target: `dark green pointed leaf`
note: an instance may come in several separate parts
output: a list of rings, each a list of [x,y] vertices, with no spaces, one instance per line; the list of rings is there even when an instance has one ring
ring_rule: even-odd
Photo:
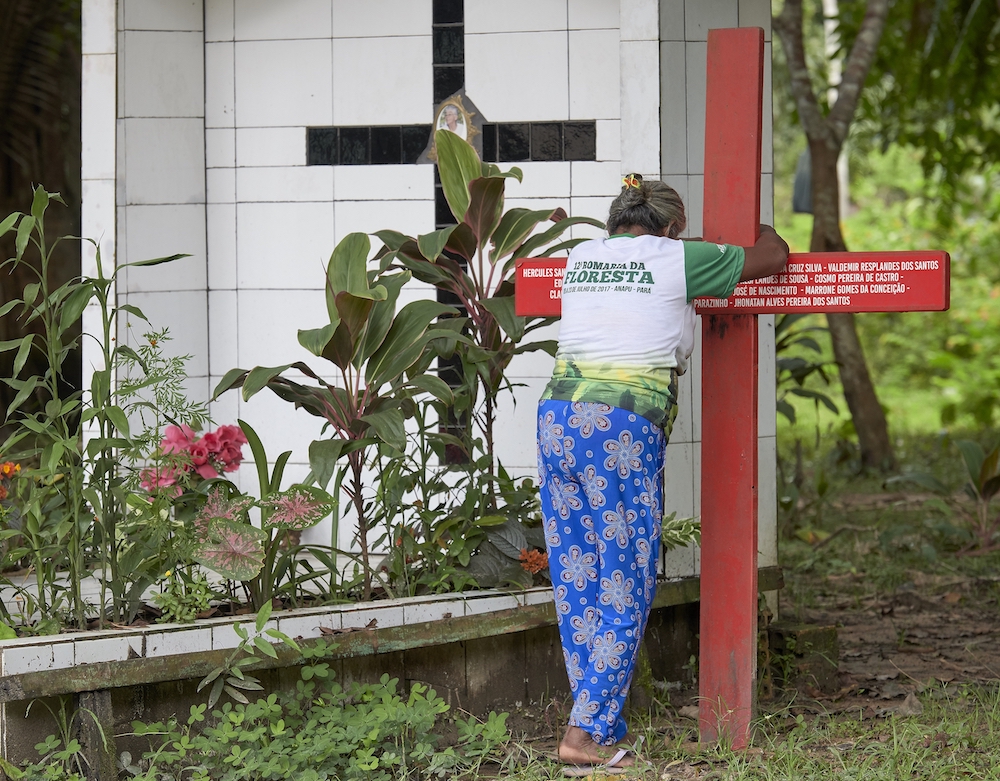
[[[4,316],[8,313],[16,306],[22,303],[22,299],[13,299],[0,306],[0,317]]]
[[[130,304],[123,304],[118,307],[118,312],[125,312],[133,315],[147,322],[148,322],[148,318],[144,314],[138,307]]]
[[[0,237],[1,237],[10,231],[21,215],[21,212],[13,212],[0,222]]]
[[[17,259],[20,260],[26,248],[36,221],[33,216],[24,216],[19,223],[16,234],[15,246]]]
[[[515,315],[513,296],[491,297],[480,302],[481,306],[491,313],[506,335],[516,344],[524,336],[525,318]]]
[[[480,161],[473,147],[457,135],[447,130],[436,130],[435,135],[435,147],[437,152],[439,173],[445,197],[457,222],[462,222],[469,207],[470,200],[469,185],[472,181],[480,177],[482,172]]]
[[[314,355],[322,356],[338,325],[333,324],[329,324],[317,329],[300,329],[297,333],[298,343]]]
[[[604,230],[605,226],[603,222],[589,217],[570,217],[561,220],[542,232],[529,237],[513,253],[513,258],[528,257],[533,252],[549,244],[560,236],[570,227],[577,224],[588,224]],[[555,248],[548,248],[547,251],[555,251]]]
[[[14,410],[18,409],[23,402],[27,399],[34,390],[37,384],[39,379],[37,375],[31,375],[24,383],[7,409],[6,414],[8,418]],[[8,382],[8,384],[13,386],[13,383]]]
[[[63,305],[60,318],[60,329],[65,330],[78,322],[84,311],[94,295],[93,288],[88,284],[81,284],[67,297]]]
[[[241,387],[248,373],[248,372],[239,368],[234,368],[227,372],[217,385],[213,393],[212,400],[216,400],[223,393],[235,387]]]
[[[424,235],[418,236],[417,242],[421,255],[430,262],[436,261],[445,247],[450,236],[457,226],[453,225]]]
[[[104,408],[108,419],[121,435],[125,439],[130,438],[130,429],[127,417],[123,409],[117,406],[112,405]]]
[[[244,381],[242,395],[245,402],[265,387],[272,380],[290,367],[290,364],[277,367],[256,367],[249,372]]]
[[[39,186],[34,189],[33,199],[31,209],[31,215],[37,220],[41,220],[47,208],[49,201],[49,194],[43,187]]]
[[[179,253],[168,256],[131,262],[131,263],[124,264],[120,267],[130,266],[145,267],[154,266],[170,262],[187,257],[191,257],[191,255],[186,253]]]
[[[475,235],[470,227],[464,223],[460,223],[451,234],[446,245],[447,250],[457,254],[468,261],[473,259],[476,255],[478,247]]]
[[[326,440],[316,440],[310,443],[308,450],[309,458],[309,464],[318,486],[325,489],[336,470],[337,464],[346,443],[344,439],[330,439]]]
[[[385,339],[369,360],[366,369],[366,381],[370,388],[377,388],[398,378],[418,359],[426,341],[423,337],[430,322],[436,318],[446,314],[454,314],[454,309],[435,301],[421,300],[406,305],[397,315]]]
[[[497,227],[501,219],[504,201],[505,180],[498,178],[479,178],[469,184],[470,202],[464,220],[471,228],[480,246],[484,246]]]
[[[357,351],[375,301],[370,298],[362,297],[346,292],[341,292],[335,295],[336,306],[341,316],[341,326],[347,330],[349,338],[349,356],[348,360],[352,360]],[[386,296],[387,292],[383,285],[378,287],[383,292],[382,301]]]
[[[409,271],[405,271],[380,277],[380,284],[386,289],[387,295],[385,300],[376,302],[370,314],[367,327],[362,344],[355,357],[356,366],[360,366],[377,350],[386,336],[392,324],[399,295],[403,285],[413,277]]]
[[[340,368],[345,370],[351,362],[354,354],[355,345],[349,330],[346,325],[341,322],[323,351],[322,357],[330,361]]]
[[[523,173],[521,169],[515,166],[508,171],[502,171],[498,166],[493,163],[485,162],[481,164],[481,176],[486,177],[515,178],[518,182],[523,182]]]
[[[512,208],[504,214],[497,228],[492,235],[494,247],[491,253],[491,258],[494,263],[509,254],[527,238],[539,223],[550,219],[555,210],[531,210],[523,208]]]
[[[962,455],[967,467],[968,474],[977,492],[981,489],[981,476],[983,464],[985,457],[983,450],[978,443],[968,440],[960,440],[955,443]]]
[[[405,449],[406,443],[403,415],[399,409],[391,408],[363,416],[361,419],[370,425],[380,440],[401,451]]]
[[[341,240],[332,253],[327,272],[327,287],[328,297],[343,292],[347,292],[360,297],[383,300],[385,296],[385,290],[378,287],[369,290],[367,274],[367,261],[371,246],[369,235],[362,233],[351,233]],[[334,316],[331,311],[331,321]]]
[[[412,379],[410,384],[423,391],[429,393],[439,400],[450,406],[454,401],[454,393],[452,389],[446,382],[435,375],[425,373],[417,376]]]
[[[12,371],[12,376],[17,377],[24,366],[30,353],[33,341],[33,334],[29,333],[22,338],[17,352],[14,359]]]
[[[413,240],[412,238],[393,230],[383,230],[377,231],[372,234],[382,241],[387,248],[392,251],[397,251],[406,243]]]

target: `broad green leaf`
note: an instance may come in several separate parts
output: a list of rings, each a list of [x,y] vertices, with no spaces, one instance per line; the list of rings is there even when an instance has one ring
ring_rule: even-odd
[[[505,519],[503,524],[492,526],[487,533],[487,537],[492,544],[496,546],[499,551],[508,557],[516,560],[520,558],[521,551],[529,547],[523,530],[518,522]]]
[[[94,294],[93,288],[88,284],[83,284],[76,287],[64,302],[60,318],[60,329],[64,331],[78,322],[83,313]]]
[[[479,302],[481,306],[492,314],[506,335],[516,344],[524,336],[525,324],[525,318],[515,315],[515,304],[513,296],[490,297]]]
[[[835,403],[825,394],[807,389],[795,387],[790,389],[789,393],[798,396],[811,399],[822,404],[836,415],[840,413]]]
[[[299,344],[314,355],[318,356],[322,356],[327,345],[332,338],[338,325],[332,323],[321,328],[304,330],[300,329],[297,334]]]
[[[43,187],[39,186],[34,188],[33,199],[31,209],[31,214],[35,220],[42,220],[44,214],[47,208],[49,201],[49,194]]]
[[[376,389],[399,378],[419,357],[426,341],[423,337],[430,322],[442,315],[455,313],[454,308],[428,300],[420,300],[406,305],[396,316],[386,338],[368,361],[366,369],[366,381],[370,389]]]
[[[588,224],[604,230],[605,226],[603,222],[587,217],[568,217],[557,222],[547,229],[526,239],[513,253],[514,258],[526,257],[536,250],[546,246],[559,237],[570,227],[577,224]],[[548,251],[554,251],[552,247]]]
[[[396,251],[403,247],[403,245],[412,240],[412,238],[393,230],[380,230],[372,234],[381,240],[389,250]]]
[[[347,292],[356,296],[378,300],[384,300],[385,290],[378,287],[369,290],[367,274],[367,261],[371,246],[369,235],[362,233],[351,233],[339,242],[332,253],[327,271],[328,309],[330,300],[329,296],[343,292]],[[330,315],[332,321],[334,314],[331,310]]]
[[[380,277],[380,283],[387,291],[386,299],[375,303],[370,314],[367,329],[364,336],[363,342],[355,357],[355,366],[359,367],[378,349],[388,332],[392,324],[399,295],[403,285],[413,277],[409,270]]]
[[[37,375],[31,375],[24,383],[6,410],[6,416],[9,418],[12,412],[20,407],[20,406],[31,394],[34,390],[37,384],[39,379]],[[7,384],[13,385],[11,382]]]
[[[273,645],[263,638],[258,636],[254,638],[253,643],[256,648],[265,655],[277,659],[277,653]]]
[[[392,408],[362,416],[362,420],[369,424],[374,430],[379,439],[387,443],[398,450],[403,451],[406,445],[403,415],[399,409]]]
[[[975,488],[978,494],[981,488],[981,477],[982,469],[985,458],[984,452],[978,443],[968,440],[959,440],[955,442],[962,455],[966,465],[969,477]]]
[[[33,342],[34,334],[30,333],[24,336],[20,341],[19,347],[14,359],[12,370],[12,376],[17,378],[25,364],[30,352]]]
[[[418,237],[417,241],[420,252],[424,258],[433,263],[441,254],[447,243],[449,238],[456,228],[456,224]]]
[[[17,259],[20,260],[26,248],[36,221],[33,216],[24,216],[18,225],[15,242],[16,254]]]
[[[217,400],[221,394],[233,388],[242,386],[248,372],[239,368],[234,368],[227,372],[217,385],[213,393],[212,400]]]
[[[347,326],[342,321],[323,351],[322,357],[342,369],[346,369],[351,362],[355,351],[355,344]]]
[[[446,249],[462,257],[468,261],[472,260],[476,255],[478,247],[477,241],[472,229],[464,222],[458,225],[450,236],[446,245]]]
[[[126,414],[120,407],[112,405],[107,407],[105,411],[107,415],[108,419],[121,435],[125,438],[130,438],[130,430],[128,420]]]
[[[262,632],[273,611],[273,605],[271,601],[267,601],[260,609],[257,614],[255,624],[256,631],[258,634]]]
[[[340,439],[329,439],[327,440],[316,440],[310,443],[308,450],[309,464],[317,484],[321,488],[325,489],[336,470],[337,463],[347,441]]]
[[[368,319],[375,302],[371,298],[360,297],[348,292],[340,292],[335,297],[337,309],[341,316],[341,326],[347,330],[350,338],[349,348],[350,352],[349,360],[352,360],[357,351],[367,325]],[[382,301],[387,297],[387,292],[383,285],[378,288],[383,292]]]
[[[21,214],[20,212],[13,212],[0,222],[0,237],[8,233],[17,221]]]
[[[541,340],[519,345],[513,351],[513,355],[517,355],[531,352],[542,351],[554,357],[559,343],[555,340]]]
[[[494,263],[510,253],[525,240],[539,223],[550,219],[555,210],[532,210],[521,208],[512,208],[504,214],[497,228],[492,234],[494,248],[491,253],[491,258]]]
[[[209,540],[196,548],[193,556],[196,561],[226,579],[242,581],[251,580],[262,570],[264,556],[263,545],[267,540],[269,535],[251,525],[216,518],[209,526]]]
[[[438,166],[443,192],[456,221],[463,222],[470,203],[469,184],[474,180],[481,177],[481,163],[473,147],[457,135],[447,130],[436,130],[435,135],[435,145],[438,157]]]
[[[469,187],[470,197],[469,207],[464,218],[464,222],[469,225],[477,239],[478,245],[483,246],[496,229],[501,219],[504,201],[504,180],[497,178],[479,178],[470,183]]]
[[[133,266],[142,267],[155,266],[191,256],[190,254],[182,253],[151,259],[136,261],[121,265],[120,267]]]
[[[436,375],[424,373],[417,376],[412,379],[410,384],[425,392],[429,393],[439,400],[448,405],[454,404],[454,393],[452,389],[446,382]]]
[[[13,299],[0,306],[0,317],[4,316],[8,313],[15,307],[23,302],[19,299]]]
[[[131,314],[147,322],[148,322],[148,318],[144,314],[138,307],[130,304],[123,304],[117,308],[119,313],[124,312]]]
[[[244,380],[242,393],[244,401],[248,400],[262,389],[267,386],[270,381],[279,375],[290,367],[290,364],[277,367],[256,367],[249,372]]]
[[[518,182],[523,182],[523,173],[521,169],[516,166],[505,172],[501,170],[498,166],[493,163],[484,162],[481,166],[481,176],[486,177],[515,178]]]
[[[979,480],[980,485],[984,486],[988,480],[998,473],[998,462],[1000,462],[1000,445],[985,455],[980,469]]]
[[[91,381],[91,402],[93,406],[100,407],[106,404],[110,397],[110,389],[111,385],[110,376],[110,369],[102,369],[93,373]]]

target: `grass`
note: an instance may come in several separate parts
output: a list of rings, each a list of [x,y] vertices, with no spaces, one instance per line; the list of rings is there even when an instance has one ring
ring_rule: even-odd
[[[975,612],[975,622],[996,627],[1000,622],[1000,551],[981,555],[961,555],[969,541],[967,507],[954,497],[945,501],[916,486],[901,483],[885,484],[885,476],[857,474],[856,448],[835,436],[802,437],[798,467],[788,426],[778,437],[784,475],[798,474],[801,484],[794,490],[779,484],[779,494],[795,493],[794,501],[785,504],[780,514],[780,559],[786,575],[781,607],[785,617],[807,616],[815,610],[873,611],[913,592],[939,605],[945,590],[960,591],[961,605]],[[655,770],[632,774],[643,778],[775,781],[878,780],[940,781],[944,779],[1000,779],[1000,681],[969,675],[907,680],[915,692],[921,712],[903,716],[890,710],[900,702],[870,698],[863,687],[844,698],[813,699],[797,694],[761,703],[752,748],[734,752],[723,746],[698,746],[695,722],[681,717],[670,703],[662,703],[655,715],[633,718],[633,731],[642,736],[645,755]],[[903,433],[895,443],[901,471],[927,471],[958,492],[966,478],[963,462],[952,442],[962,437],[995,442],[998,431],[941,433]],[[494,775],[531,781],[561,777],[559,765],[522,743],[516,744],[509,764]],[[887,656],[915,642],[901,629]],[[955,616],[941,611],[941,620],[953,622]]]

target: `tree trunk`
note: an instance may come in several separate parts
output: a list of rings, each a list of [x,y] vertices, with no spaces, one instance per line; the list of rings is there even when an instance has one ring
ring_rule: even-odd
[[[829,313],[827,318],[835,359],[838,366],[845,397],[858,436],[863,468],[889,470],[896,466],[886,419],[870,376],[852,313]],[[840,153],[821,138],[810,142],[812,169],[812,193],[814,217],[810,248],[814,252],[843,252],[847,250],[840,228],[839,217],[839,186],[837,174],[837,160]]]
[[[858,99],[881,36],[890,0],[867,0],[865,19],[846,60],[841,83],[836,85],[838,96],[828,115],[823,114],[813,86],[805,55],[802,30],[803,16],[802,0],[786,0],[781,13],[773,18],[773,26],[785,50],[792,91],[809,144],[812,168],[812,198],[814,219],[810,250],[816,252],[846,251],[840,224],[837,161],[854,115]],[[891,469],[895,462],[884,414],[875,392],[855,326],[853,313],[827,315],[834,352],[847,402],[858,435],[863,468]]]

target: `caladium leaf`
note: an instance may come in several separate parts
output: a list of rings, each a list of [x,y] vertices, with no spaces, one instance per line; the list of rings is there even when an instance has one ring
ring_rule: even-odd
[[[195,549],[194,558],[197,562],[210,569],[226,579],[241,581],[250,580],[258,575],[263,567],[264,551],[263,545],[268,538],[268,534],[249,524],[223,520],[214,520],[209,524],[208,535],[209,539]]]
[[[314,487],[297,484],[286,490],[261,501],[260,506],[265,511],[262,516],[264,527],[286,530],[302,530],[313,526],[333,511],[337,503],[335,499],[325,491]]]

